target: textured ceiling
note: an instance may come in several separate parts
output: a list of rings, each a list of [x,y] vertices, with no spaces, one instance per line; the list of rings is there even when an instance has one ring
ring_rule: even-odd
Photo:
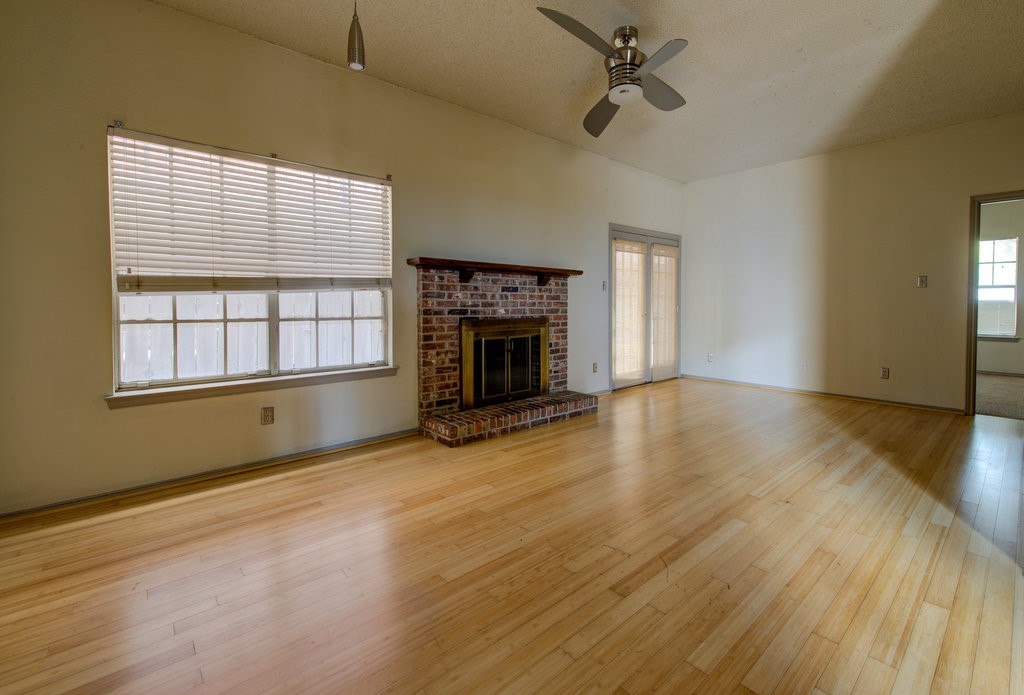
[[[614,28],[627,23],[640,28],[640,48],[650,55],[671,38],[687,38],[689,47],[654,73],[682,94],[689,103],[676,111],[662,112],[643,102],[623,107],[599,139],[583,131],[582,118],[608,87],[601,56],[539,13],[534,3],[521,0],[362,0],[358,10],[367,48],[367,75],[430,96],[679,181],[694,180],[957,123],[1024,109],[1024,0],[543,0],[546,6],[572,16],[610,41]],[[352,0],[153,0],[168,6],[331,63],[344,64]]]

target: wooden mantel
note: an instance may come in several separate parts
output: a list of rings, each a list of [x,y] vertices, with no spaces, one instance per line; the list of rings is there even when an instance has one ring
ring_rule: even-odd
[[[485,271],[531,275],[536,275],[538,286],[543,286],[547,284],[551,277],[564,277],[582,275],[582,270],[511,264],[425,257],[407,258],[407,263],[418,268],[443,269],[451,269],[458,270],[460,282],[469,282],[477,271]]]

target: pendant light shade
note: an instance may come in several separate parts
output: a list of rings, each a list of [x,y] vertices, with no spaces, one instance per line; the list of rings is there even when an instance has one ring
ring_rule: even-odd
[[[354,7],[354,11],[349,33],[348,46],[348,67],[354,70],[361,71],[365,69],[365,51],[362,33],[357,13],[357,3]]]

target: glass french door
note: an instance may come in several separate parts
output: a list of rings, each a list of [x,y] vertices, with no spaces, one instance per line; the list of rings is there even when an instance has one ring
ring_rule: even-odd
[[[611,251],[612,309],[612,387],[618,388],[675,377],[678,373],[678,304],[679,244],[674,240],[631,233],[617,233],[613,234]]]

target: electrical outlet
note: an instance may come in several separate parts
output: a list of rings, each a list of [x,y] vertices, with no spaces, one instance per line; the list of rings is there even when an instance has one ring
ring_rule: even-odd
[[[708,352],[706,356],[706,360],[708,363],[712,363],[714,358],[713,353]]]
[[[916,288],[928,288],[928,275],[920,275],[916,277]]]
[[[598,371],[598,364],[597,362],[593,362],[592,365],[592,371],[593,373],[597,373]]]
[[[274,424],[275,418],[275,411],[273,406],[261,407],[260,415],[261,419],[261,425],[270,425]]]
[[[880,379],[890,379],[890,369],[887,367],[880,367]]]

